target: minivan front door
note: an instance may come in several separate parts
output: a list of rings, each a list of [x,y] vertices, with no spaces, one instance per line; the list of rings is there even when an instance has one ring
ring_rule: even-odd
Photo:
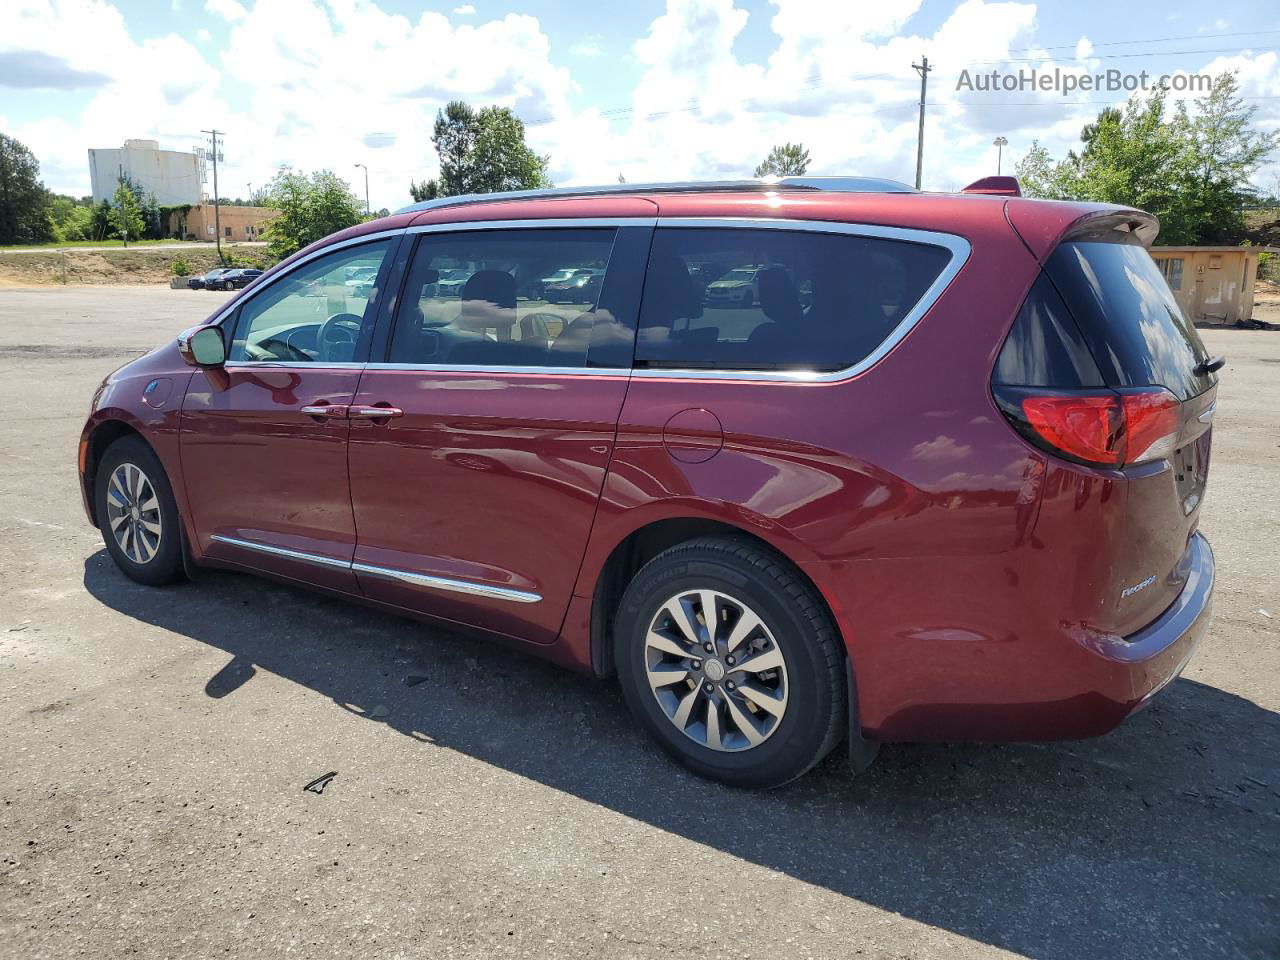
[[[183,405],[180,442],[185,484],[200,552],[208,558],[229,561],[284,576],[354,593],[359,589],[350,568],[355,539],[347,471],[348,414],[368,352],[379,286],[348,282],[372,268],[385,278],[396,237],[347,246],[305,262],[260,289],[223,322],[229,343],[226,367],[195,372]]]
[[[560,630],[589,534],[614,443],[617,420],[626,393],[643,265],[650,227],[584,227],[472,229],[423,233],[411,259],[385,361],[368,365],[352,406],[349,464],[357,540],[353,566],[365,595],[410,609],[541,643],[552,642]],[[606,270],[604,284],[581,291],[570,305],[547,303],[544,286],[567,270]]]

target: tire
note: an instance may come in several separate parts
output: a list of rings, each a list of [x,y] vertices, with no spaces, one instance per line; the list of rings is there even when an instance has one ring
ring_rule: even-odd
[[[184,578],[180,521],[171,487],[161,463],[149,446],[137,436],[120,438],[108,448],[97,468],[94,491],[96,515],[108,552],[124,574],[137,582],[152,586],[171,584]],[[123,541],[117,537],[117,529],[130,526],[134,529],[123,534]],[[127,512],[120,503],[121,493],[129,508]],[[132,505],[140,507],[137,513],[132,512]],[[141,471],[142,481],[137,480],[137,471]],[[151,531],[156,526],[159,530],[158,536]]]
[[[232,281],[228,281],[224,283],[223,288],[226,291],[230,291],[234,290],[234,285]]]
[[[785,559],[746,537],[710,536],[684,542],[661,553],[640,570],[625,590],[615,622],[614,649],[620,684],[630,712],[670,755],[696,774],[737,787],[777,787],[799,777],[820,761],[839,741],[847,723],[845,659],[836,628],[814,589]],[[708,595],[717,613],[716,653],[699,652],[678,620],[673,604],[681,605],[700,645],[708,642],[701,607]],[[750,613],[759,623],[738,637],[735,627],[751,625]],[[767,668],[758,672],[740,669],[750,662]],[[781,660],[782,668],[766,669]]]

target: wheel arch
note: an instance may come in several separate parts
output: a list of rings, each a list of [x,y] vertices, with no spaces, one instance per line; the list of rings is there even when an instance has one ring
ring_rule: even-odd
[[[848,654],[839,619],[822,588],[786,551],[746,528],[708,517],[682,516],[652,520],[630,531],[611,550],[596,575],[591,593],[590,638],[591,669],[600,678],[612,676],[615,670],[612,646],[609,640],[615,615],[625,589],[637,572],[654,557],[677,544],[709,535],[730,536],[749,540],[775,555],[810,586],[830,618],[846,658]]]
[[[90,518],[96,527],[98,523],[94,493],[96,481],[97,468],[109,447],[122,438],[131,436],[139,439],[159,458],[158,454],[154,447],[137,427],[123,419],[109,418],[96,423],[87,433],[84,439],[82,477],[87,508]]]

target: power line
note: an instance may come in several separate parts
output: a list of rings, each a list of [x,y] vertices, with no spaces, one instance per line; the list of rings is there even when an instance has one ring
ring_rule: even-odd
[[[1196,54],[1235,53],[1249,51],[1270,52],[1277,48],[1260,48],[1251,46],[1247,47],[1197,50],[1156,51],[1110,54],[1095,57],[1091,56],[1068,58],[1074,60],[1098,60],[1188,55]],[[1023,63],[1038,62],[1053,58],[1046,56],[1020,58],[1002,58],[968,62],[975,64]]]
[[[1228,33],[1183,35],[1171,37],[1097,42],[1090,41],[1092,47],[1106,47],[1122,45],[1151,44],[1186,40],[1204,40],[1243,36],[1259,36],[1280,33],[1280,30],[1260,30]],[[1072,43],[1066,43],[1055,45],[1037,45],[1021,48],[1010,48],[1009,53],[1028,52],[1038,50],[1067,49],[1075,49],[1079,41]]]

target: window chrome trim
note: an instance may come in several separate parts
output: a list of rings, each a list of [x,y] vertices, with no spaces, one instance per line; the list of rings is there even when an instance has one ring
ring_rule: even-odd
[[[539,603],[543,598],[539,593],[417,573],[399,569],[343,560],[301,551],[249,541],[219,534],[212,534],[211,541],[268,555],[312,564],[406,583],[431,589],[520,603]]]
[[[580,218],[554,218],[454,221],[411,226],[405,231],[410,234],[445,232],[470,232],[480,230],[556,228],[600,228],[653,227],[661,221],[658,217],[586,217]]]
[[[323,370],[351,370],[356,371],[364,369],[368,364],[360,362],[320,362],[282,361],[266,360],[262,361],[244,360],[226,361],[223,366],[230,369],[243,368],[261,369],[280,368],[289,368]]]
[[[306,552],[244,540],[219,534],[210,535],[211,541],[270,555],[331,568],[350,569],[350,562]]]
[[[951,259],[919,300],[888,336],[870,354],[851,366],[834,371],[786,370],[755,371],[751,370],[681,368],[635,368],[632,377],[647,379],[822,383],[834,383],[847,380],[871,368],[897,346],[936,302],[967,261],[973,249],[967,239],[957,235],[936,231],[842,222],[763,218],[716,218],[672,217],[659,219],[658,227],[721,229],[725,228],[772,229],[805,232],[831,233],[889,239],[941,247],[949,251]]]
[[[851,378],[873,367],[899,344],[935,303],[970,258],[972,247],[968,240],[956,234],[928,230],[846,222],[748,217],[608,217],[604,218],[556,218],[450,222],[415,226],[402,230],[373,233],[335,243],[308,254],[284,272],[255,287],[254,294],[314,258],[345,247],[407,233],[467,232],[476,230],[630,226],[717,229],[771,229],[881,238],[941,247],[949,251],[952,258],[908,314],[879,346],[859,362],[837,371],[795,370],[748,370],[681,368],[635,368],[535,367],[389,363],[332,364],[265,361],[230,361],[227,367],[267,367],[319,369],[417,370],[430,372],[631,377],[647,379],[813,383],[837,383]],[[220,323],[230,311],[230,307],[211,322]]]
[[[268,272],[257,278],[251,286],[252,290],[247,296],[235,298],[209,321],[208,325],[220,325],[234,311],[257,296],[281,278],[289,276],[298,268],[320,257],[336,251],[360,244],[402,236],[405,232],[403,228],[373,232],[333,243],[320,248],[289,264],[287,269],[274,273]]]
[[[399,569],[354,562],[350,565],[354,573],[406,583],[431,589],[520,603],[536,603],[542,600],[541,595],[536,593],[416,573]]]
[[[381,371],[408,371],[440,373],[487,374],[494,375],[568,376],[629,377],[633,371],[629,368],[529,366],[500,366],[402,363],[388,362],[366,363],[367,369]]]

